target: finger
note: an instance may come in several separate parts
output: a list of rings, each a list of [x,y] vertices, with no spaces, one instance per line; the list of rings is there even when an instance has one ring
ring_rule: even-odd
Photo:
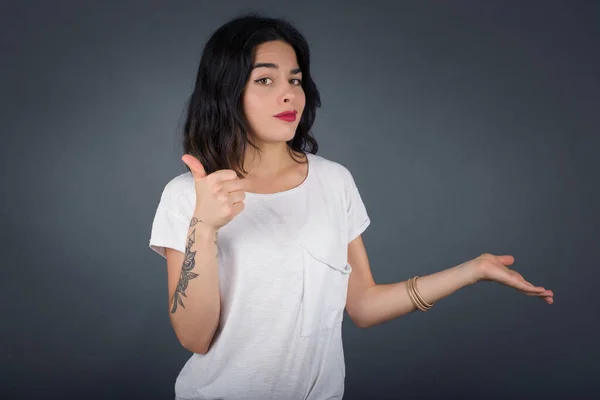
[[[235,204],[235,203],[244,201],[246,197],[246,195],[244,191],[235,191],[228,194],[227,197],[229,204]]]
[[[497,256],[502,263],[503,264],[507,266],[513,264],[515,260],[513,256],[511,255],[499,255],[501,256]]]
[[[528,282],[524,281],[520,281],[514,285],[515,288],[522,291],[526,293],[541,293],[545,291],[545,288],[541,287],[538,287],[533,285]]]
[[[192,171],[195,178],[202,178],[206,176],[206,174],[205,170],[203,166],[199,160],[193,156],[189,154],[184,154],[181,159],[190,169]]]
[[[540,299],[548,304],[552,304],[554,301],[554,297],[552,296],[541,296]]]
[[[554,293],[550,290],[546,290],[542,292],[530,292],[520,291],[523,293],[528,296],[541,297],[548,298],[553,297]]]
[[[537,294],[531,293],[524,293],[525,295],[530,296],[537,297],[548,304],[553,304],[554,300],[554,295],[552,291],[548,290],[545,291],[545,292]]]
[[[237,173],[233,170],[229,169],[221,169],[223,170],[218,170],[210,174],[210,178],[213,182],[214,183],[224,183],[225,181],[234,180],[238,179]]]
[[[234,217],[241,213],[245,207],[245,206],[244,202],[237,202],[232,205],[233,217]]]
[[[225,193],[229,193],[237,191],[242,191],[245,189],[246,185],[246,180],[242,179],[235,179],[231,180],[223,181],[221,190]]]
[[[542,301],[543,301],[548,304],[552,304],[553,303],[553,299],[551,298],[540,297],[539,299]]]

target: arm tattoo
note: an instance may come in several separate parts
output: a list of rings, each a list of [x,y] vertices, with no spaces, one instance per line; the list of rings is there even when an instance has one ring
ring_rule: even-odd
[[[184,260],[179,281],[172,300],[173,305],[170,313],[175,313],[178,303],[183,308],[185,308],[183,301],[183,297],[187,297],[185,291],[187,288],[190,280],[199,276],[192,271],[195,266],[195,259],[196,251],[192,251],[192,246],[195,242],[195,228],[187,238],[187,242],[185,250]],[[204,222],[195,217],[194,216],[190,222],[190,227],[194,226],[199,222]],[[217,243],[215,235],[215,246]]]

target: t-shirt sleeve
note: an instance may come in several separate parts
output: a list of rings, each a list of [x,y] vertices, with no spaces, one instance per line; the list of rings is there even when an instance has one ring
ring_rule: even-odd
[[[189,229],[189,222],[178,212],[173,201],[174,196],[170,195],[165,189],[162,196],[156,211],[152,225],[149,243],[149,247],[164,258],[166,258],[166,248],[171,248],[185,253],[186,236]]]
[[[349,243],[365,231],[370,224],[370,220],[357,186],[351,173],[347,170],[346,179],[347,213],[348,219],[348,243]]]

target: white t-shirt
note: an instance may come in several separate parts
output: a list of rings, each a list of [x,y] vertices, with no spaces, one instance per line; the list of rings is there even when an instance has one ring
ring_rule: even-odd
[[[347,245],[367,228],[370,221],[350,171],[340,164],[308,152],[308,175],[301,185],[289,190],[272,194],[246,193],[245,209],[218,232],[218,258],[221,305],[220,324],[207,354],[193,354],[182,369],[175,383],[176,399],[313,400],[341,399],[344,391],[345,367],[341,328],[351,267],[347,259]],[[164,188],[152,226],[150,248],[164,257],[166,246],[184,252],[189,225],[195,206],[195,190],[191,173],[187,172],[172,179]]]

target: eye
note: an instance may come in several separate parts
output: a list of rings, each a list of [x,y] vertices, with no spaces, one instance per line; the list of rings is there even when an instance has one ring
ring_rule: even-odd
[[[302,80],[297,78],[293,78],[292,81],[297,81],[297,84],[296,85],[300,86],[302,84]]]
[[[263,85],[266,85],[266,83],[262,83],[266,80],[270,80],[272,78],[264,77],[266,78],[261,78],[254,81]]]

